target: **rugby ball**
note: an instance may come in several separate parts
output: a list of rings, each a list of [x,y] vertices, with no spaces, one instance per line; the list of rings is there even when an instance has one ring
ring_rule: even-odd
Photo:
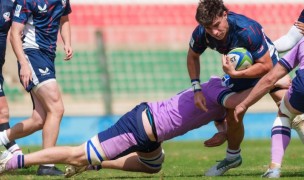
[[[231,50],[227,55],[230,59],[230,61],[233,65],[235,68],[235,70],[243,70],[249,68],[253,63],[252,55],[251,54],[246,48],[239,47]]]

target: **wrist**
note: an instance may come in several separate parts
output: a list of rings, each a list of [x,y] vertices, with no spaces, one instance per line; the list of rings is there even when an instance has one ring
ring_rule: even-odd
[[[198,92],[202,90],[201,88],[200,81],[199,79],[192,79],[191,82],[193,90],[193,92]]]

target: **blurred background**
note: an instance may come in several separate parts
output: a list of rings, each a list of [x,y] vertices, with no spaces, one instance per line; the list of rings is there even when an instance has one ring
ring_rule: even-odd
[[[85,0],[71,0],[72,10],[70,17],[72,29],[72,43],[74,50],[74,58],[70,61],[64,61],[64,55],[60,36],[58,44],[56,63],[57,77],[63,96],[65,107],[65,119],[70,119],[74,124],[79,121],[80,126],[74,127],[80,129],[83,119],[93,124],[89,127],[106,126],[100,125],[101,121],[105,122],[107,118],[111,117],[113,121],[139,103],[143,101],[155,101],[167,98],[184,89],[190,87],[190,80],[187,72],[186,59],[188,45],[192,32],[197,25],[194,17],[198,0]],[[257,0],[253,3],[245,0],[226,0],[225,3],[230,10],[247,16],[256,20],[262,24],[267,35],[273,40],[286,33],[297,18],[304,7],[303,0],[292,0],[288,1],[272,0],[265,1]],[[6,61],[4,68],[5,85],[4,89],[9,101],[10,115],[17,120],[12,123],[31,115],[32,106],[29,94],[25,92],[19,81],[17,70],[16,59],[9,45]],[[207,81],[211,75],[222,76],[221,63],[221,56],[215,51],[208,50],[201,57],[201,81]],[[269,97],[265,97],[250,109],[250,112],[269,113],[276,113],[276,106]],[[69,130],[71,125],[62,124]],[[96,131],[92,130],[94,135],[100,129],[96,129]],[[268,122],[272,123],[272,116]],[[92,117],[96,120],[88,121]]]

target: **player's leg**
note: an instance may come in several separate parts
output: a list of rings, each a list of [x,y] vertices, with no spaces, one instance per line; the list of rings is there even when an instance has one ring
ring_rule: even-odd
[[[240,166],[242,162],[242,159],[240,153],[241,152],[240,145],[243,139],[244,135],[244,128],[243,123],[242,121],[236,122],[234,119],[234,109],[228,109],[227,112],[226,118],[228,127],[227,130],[227,139],[228,147],[226,151],[226,157],[221,161],[209,169],[205,174],[207,176],[218,176],[222,175],[227,171],[232,168],[234,168]]]
[[[227,130],[227,140],[228,146],[226,151],[226,155],[225,159],[221,161],[208,170],[205,174],[207,176],[218,176],[222,175],[227,171],[232,168],[234,168],[240,166],[242,162],[242,159],[240,154],[241,150],[240,145],[243,139],[244,135],[244,128],[242,119],[241,119],[237,122],[235,121],[234,116],[234,107],[237,105],[250,93],[251,89],[250,89],[237,93],[229,93],[224,98],[223,96],[221,101],[223,105],[227,108],[227,113],[226,118],[228,127]]]
[[[59,127],[64,110],[62,101],[58,86],[56,81],[55,70],[54,59],[39,50],[33,50],[31,51],[25,52],[27,56],[30,67],[31,65],[33,79],[30,83],[26,90],[31,92],[38,100],[40,102],[43,109],[46,114],[44,118],[44,122],[42,132],[43,144],[43,148],[55,146],[57,139],[59,131]],[[60,172],[56,167],[55,169],[54,164],[49,164],[45,166],[40,166],[37,172],[37,175],[63,175],[63,172]]]
[[[43,148],[45,148],[52,147],[56,145],[57,138],[58,136],[60,123],[64,112],[64,108],[60,92],[57,84],[55,80],[54,79],[50,81],[45,83],[41,86],[38,88],[33,90],[33,94],[38,98],[46,112],[46,117],[45,122],[43,126],[43,133],[42,131],[43,139]]]
[[[161,168],[161,165],[164,159],[164,154],[159,143],[153,140],[150,136],[153,132],[151,126],[150,127],[152,133],[147,133],[147,125],[151,125],[149,123],[148,119],[145,119],[147,116],[145,111],[148,106],[145,104],[140,104],[120,118],[118,122],[113,126],[87,141],[85,147],[85,152],[90,165],[101,165],[102,168],[108,168],[129,171],[152,173],[158,172]],[[66,177],[69,177],[80,172],[84,171],[87,167],[78,167],[68,166],[66,170]]]
[[[33,88],[32,93],[38,98],[41,103],[43,108],[46,113],[46,117],[44,123],[42,131],[43,144],[43,148],[46,148],[55,146],[58,137],[60,124],[63,114],[64,108],[60,92],[57,83],[55,79],[50,79],[43,82]],[[38,167],[37,175],[62,175],[64,174],[53,165],[55,164],[44,164]]]
[[[160,147],[158,148],[152,152],[147,153],[139,152],[129,153],[131,154],[126,155],[115,160],[107,161],[103,161],[101,164],[103,169],[114,169],[128,171],[139,172],[152,173],[156,173],[160,171],[162,166],[162,164],[164,161],[165,155],[163,149]]]
[[[0,131],[4,131],[5,134],[6,130],[10,129],[9,120],[9,110],[6,98],[4,95],[3,89],[2,89],[0,94]],[[4,143],[5,148],[11,152],[14,153],[22,154],[22,152],[20,148],[17,143],[13,140],[5,144]],[[2,93],[3,95],[2,97],[1,95]],[[1,87],[3,87],[2,85]]]
[[[283,99],[280,105],[278,115],[275,120],[271,131],[271,143],[272,141],[271,150],[271,162],[268,169],[262,176],[262,177],[273,178],[279,178],[280,176],[280,170],[284,154],[286,149],[289,144],[291,136],[291,124],[290,120],[291,121],[289,117],[293,117],[295,116],[291,113],[290,113],[286,106],[287,102],[288,104],[288,99],[284,98]]]
[[[280,170],[285,151],[290,141],[290,137],[291,119],[294,119],[295,116],[304,112],[304,104],[302,100],[304,97],[302,84],[299,85],[296,80],[292,86],[293,91],[287,91],[283,99],[279,108],[279,117],[277,117],[274,123],[272,130],[272,140],[271,159],[271,163],[268,170],[263,176],[266,177],[280,177]],[[296,78],[300,80],[300,76]]]
[[[288,75],[287,75],[282,78],[275,84],[276,88],[275,87],[274,91],[279,90],[281,90],[277,92],[271,93],[271,96],[278,106],[280,105],[280,101],[284,95],[285,94],[285,90],[287,90],[291,84],[290,76]],[[304,114],[300,114],[302,115],[297,115],[296,117],[292,119],[291,124],[292,124],[291,128],[293,128],[297,133],[302,142],[304,143]]]
[[[19,123],[18,123],[9,129],[5,131],[0,132],[0,137],[1,143],[5,145],[6,144],[12,141],[26,136],[32,134],[32,133],[42,129],[44,122],[44,121],[46,114],[41,103],[35,95],[31,95],[34,108],[33,112],[31,117]]]
[[[32,153],[31,153],[24,155],[20,155],[12,154],[8,151],[6,151],[1,155],[0,160],[0,172],[3,172],[9,170],[19,169],[27,166],[48,163],[59,163],[72,164],[76,166],[82,166],[88,164],[88,162],[85,155],[84,149],[84,145],[80,145],[82,146],[71,147],[65,146],[67,147],[53,147],[45,149]]]

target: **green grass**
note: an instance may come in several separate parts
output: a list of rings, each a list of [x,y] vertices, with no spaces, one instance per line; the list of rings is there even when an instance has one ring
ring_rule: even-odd
[[[267,168],[270,160],[270,140],[245,140],[242,145],[242,150],[243,164],[238,168],[230,170],[222,177],[204,177],[202,173],[216,163],[215,161],[223,159],[225,155],[226,144],[220,147],[210,148],[203,147],[202,142],[166,142],[162,145],[165,150],[166,156],[162,171],[156,174],[147,174],[104,169],[98,172],[86,172],[78,176],[74,177],[74,179],[108,179],[121,180],[148,179],[168,179],[172,180],[179,179],[192,179],[241,179],[261,179],[260,177]],[[303,168],[304,155],[303,151],[304,145],[297,139],[292,139],[292,142],[286,152],[282,170],[282,179],[304,179],[304,166]],[[27,169],[10,172],[0,176],[0,180],[19,179],[62,179],[57,177],[41,177],[35,176],[37,166],[33,166]],[[37,147],[24,147],[23,149],[29,148],[31,152],[38,149]],[[58,165],[59,169],[64,169],[64,165]]]

